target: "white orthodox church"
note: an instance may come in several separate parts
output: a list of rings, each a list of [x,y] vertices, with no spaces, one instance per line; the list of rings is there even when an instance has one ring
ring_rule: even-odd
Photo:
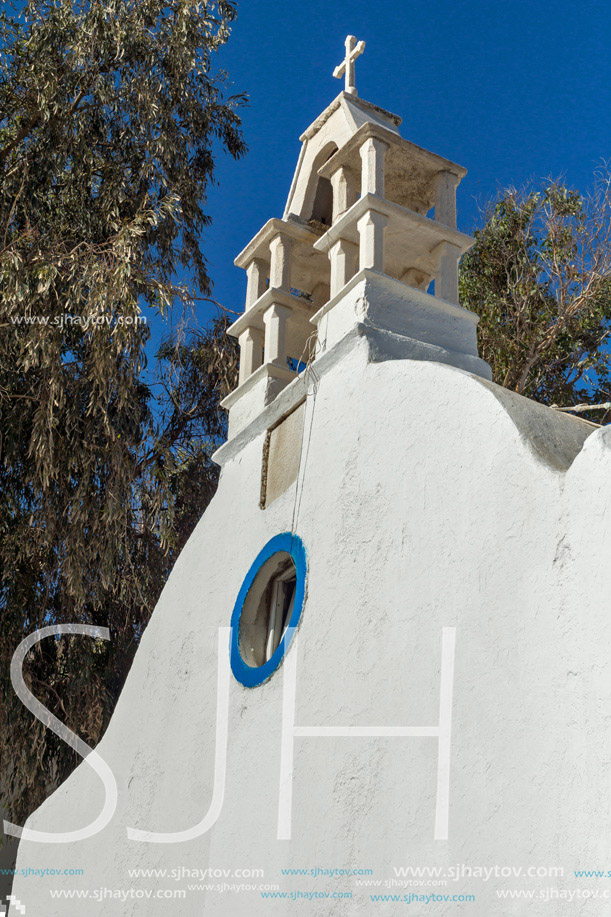
[[[354,62],[364,47],[349,36],[344,64],[345,88],[303,134],[301,152],[283,216],[270,219],[235,260],[247,275],[246,309],[229,331],[240,340],[240,385],[228,396],[229,438],[215,455],[222,470],[219,489],[172,571],[144,637],[109,728],[99,747],[26,823],[17,867],[83,868],[83,875],[16,879],[13,892],[31,917],[89,917],[361,915],[408,913],[492,916],[609,914],[577,891],[586,887],[602,895],[607,885],[574,878],[574,870],[607,868],[611,859],[611,619],[606,573],[611,547],[611,432],[524,399],[494,384],[477,350],[477,317],[458,302],[458,263],[473,241],[456,228],[456,190],[466,169],[401,137],[399,117],[356,96]],[[440,881],[400,884],[397,871],[404,867],[439,868]],[[509,890],[533,891],[532,899],[502,897]],[[81,897],[52,897],[49,891],[80,890]],[[408,895],[435,896],[426,906]]]

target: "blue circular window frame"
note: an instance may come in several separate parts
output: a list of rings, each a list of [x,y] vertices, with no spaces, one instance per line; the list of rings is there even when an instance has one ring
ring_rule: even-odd
[[[287,531],[275,536],[264,546],[251,566],[239,592],[233,611],[231,621],[231,649],[230,654],[231,668],[236,680],[246,687],[255,687],[267,681],[280,665],[288,650],[294,635],[294,630],[290,631],[290,639],[284,634],[277,648],[269,660],[259,667],[247,665],[240,652],[240,622],[246,597],[257,575],[265,563],[278,552],[290,554],[296,569],[296,584],[292,615],[286,627],[293,629],[298,626],[303,608],[306,590],[307,564],[306,551],[303,543],[299,537]]]

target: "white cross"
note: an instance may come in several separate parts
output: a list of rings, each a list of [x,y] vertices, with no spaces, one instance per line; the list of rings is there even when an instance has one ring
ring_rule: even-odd
[[[345,91],[351,94],[358,95],[355,84],[355,59],[362,54],[365,49],[365,41],[359,41],[357,45],[356,36],[348,35],[345,41],[346,55],[344,61],[336,67],[333,73],[334,77],[340,79],[345,73]]]

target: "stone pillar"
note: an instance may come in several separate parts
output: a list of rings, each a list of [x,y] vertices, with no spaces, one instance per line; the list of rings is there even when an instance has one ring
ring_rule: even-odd
[[[401,282],[426,292],[431,280],[431,276],[419,268],[411,267],[406,270],[400,278]]]
[[[435,220],[454,229],[457,227],[456,200],[456,190],[458,182],[457,176],[449,172],[446,171],[438,173],[435,177]]]
[[[389,219],[386,215],[373,210],[368,210],[358,221],[357,226],[359,234],[359,270],[368,268],[383,273],[384,269],[384,231]]]
[[[340,166],[331,176],[331,182],[333,193],[333,211],[332,222],[334,222],[355,203],[357,196],[357,179],[353,172],[346,166]]]
[[[287,321],[292,311],[287,307],[274,302],[265,312],[263,316],[265,328],[265,364],[270,363],[287,368],[286,358],[287,356],[286,339]]]
[[[384,198],[384,158],[389,145],[376,138],[367,138],[360,149],[362,165],[361,182],[361,196],[371,193]]]
[[[291,286],[291,259],[292,239],[283,233],[279,233],[272,240],[270,244],[271,261],[270,270],[270,287],[290,292]]]
[[[329,251],[330,264],[331,268],[330,291],[330,298],[334,297],[351,278],[356,273],[358,258],[358,246],[344,239],[338,239],[331,247]]]
[[[253,305],[260,296],[265,292],[269,270],[269,264],[261,258],[255,258],[246,266],[247,280],[246,309]]]
[[[239,377],[239,386],[262,365],[263,359],[263,332],[259,329],[252,327],[248,327],[239,336],[240,354]]]
[[[437,258],[437,269],[435,277],[435,296],[450,303],[459,304],[458,279],[458,266],[461,255],[461,249],[444,240],[435,248],[433,253]]]

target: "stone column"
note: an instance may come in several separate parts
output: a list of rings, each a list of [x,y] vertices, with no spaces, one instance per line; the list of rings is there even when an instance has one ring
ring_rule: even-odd
[[[444,240],[435,248],[433,253],[437,258],[437,269],[435,277],[435,296],[450,303],[459,304],[458,279],[458,266],[461,255],[461,249]]]
[[[239,377],[239,386],[262,365],[263,359],[263,332],[259,329],[252,327],[247,327],[239,336],[240,354]]]
[[[253,305],[260,296],[265,292],[269,268],[269,264],[261,258],[255,258],[246,266],[247,280],[246,309]]]
[[[330,284],[330,298],[334,297],[351,278],[356,273],[358,258],[358,246],[344,239],[339,239],[330,247],[329,254],[331,271]]]
[[[340,166],[330,177],[333,193],[333,211],[332,222],[334,222],[355,203],[357,196],[357,179],[353,172],[346,166]]]
[[[286,342],[287,321],[292,312],[289,307],[274,303],[265,311],[263,316],[265,328],[265,364],[270,363],[287,368],[286,359],[287,355]]]
[[[361,195],[364,196],[369,193],[384,197],[385,190],[384,171],[384,158],[389,145],[376,138],[367,138],[360,149],[362,165],[361,182]]]
[[[435,220],[454,229],[457,227],[456,200],[456,190],[458,182],[457,176],[449,172],[446,171],[438,173],[435,177]]]
[[[279,233],[272,240],[270,244],[271,261],[270,270],[270,287],[290,292],[291,286],[291,259],[292,239],[287,235],[283,233]]]
[[[386,215],[373,210],[368,210],[358,221],[357,226],[359,234],[359,270],[368,268],[383,273],[384,269],[384,231],[389,219]]]

